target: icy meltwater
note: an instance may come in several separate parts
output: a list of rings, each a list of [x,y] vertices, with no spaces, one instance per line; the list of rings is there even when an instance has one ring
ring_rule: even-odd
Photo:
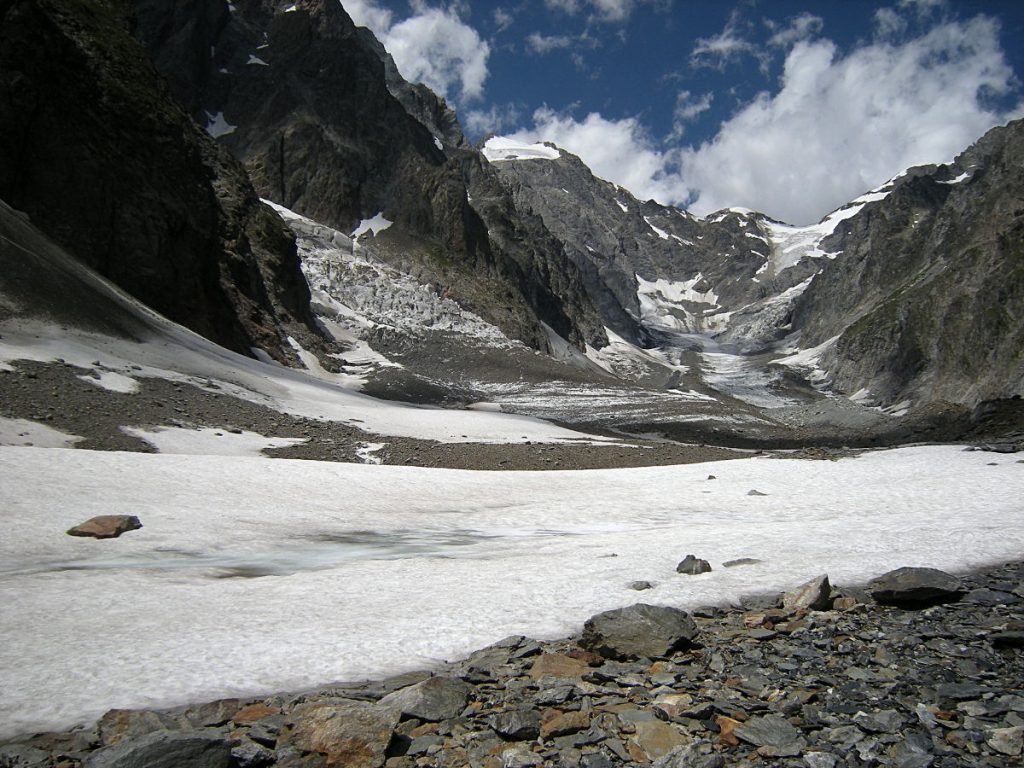
[[[676,467],[543,473],[475,472],[242,457],[123,453],[0,447],[0,504],[6,523],[0,557],[0,737],[91,721],[110,708],[169,706],[228,696],[301,689],[337,681],[392,674],[455,659],[512,633],[548,638],[575,633],[592,613],[640,601],[685,607],[736,600],[743,594],[788,588],[825,571],[837,583],[861,581],[903,564],[955,570],[1020,557],[1024,551],[1024,466],[1009,457],[945,447],[922,447],[867,454],[834,462],[758,458]],[[63,531],[94,514],[137,514],[145,527],[107,542],[69,537]],[[675,564],[689,552],[712,561],[713,572],[693,577],[675,574]],[[725,569],[723,561],[758,557],[759,565]],[[634,580],[651,580],[655,589],[638,594],[627,586]]]

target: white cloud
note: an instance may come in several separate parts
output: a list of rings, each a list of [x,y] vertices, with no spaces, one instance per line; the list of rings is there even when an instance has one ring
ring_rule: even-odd
[[[534,52],[538,54],[545,54],[555,50],[568,48],[573,45],[574,38],[565,35],[553,36],[544,35],[538,32],[533,32],[526,39],[527,46]]]
[[[907,27],[907,22],[901,15],[891,8],[886,7],[876,10],[874,17],[876,35],[882,38],[894,37],[903,33]]]
[[[551,141],[582,158],[598,176],[630,189],[636,196],[680,205],[697,197],[690,209],[700,215],[728,206],[745,206],[795,224],[808,224],[912,165],[948,161],[993,126],[1024,115],[1024,102],[1008,113],[987,106],[986,95],[1011,93],[1016,81],[1000,47],[998,22],[980,15],[969,21],[938,24],[925,34],[898,44],[883,39],[865,43],[842,56],[830,40],[798,40],[787,55],[780,88],[775,94],[763,92],[724,123],[714,139],[694,149],[656,143],[635,116],[613,121],[593,112],[580,120],[544,107],[533,114],[533,126],[513,135],[522,141]],[[701,113],[710,94],[698,98],[684,91],[677,96],[676,119],[683,122]]]
[[[570,152],[581,157],[596,175],[626,188],[641,199],[653,198],[665,203],[678,202],[686,199],[689,190],[680,177],[671,171],[672,161],[671,154],[660,150],[635,117],[609,121],[596,113],[591,113],[581,122],[568,115],[558,113],[546,107],[533,112],[534,127],[514,133],[512,138],[526,142],[551,141]]]
[[[511,26],[514,21],[514,14],[502,7],[494,8],[493,15],[493,20],[496,28],[496,32],[502,32]]]
[[[727,64],[736,60],[745,54],[757,54],[758,50],[754,44],[745,38],[740,28],[742,24],[742,18],[737,11],[733,11],[726,25],[720,33],[706,38],[698,38],[689,60],[693,66],[705,66],[722,70]]]
[[[521,110],[513,104],[493,105],[488,110],[469,110],[464,117],[464,124],[467,131],[471,136],[482,136],[493,133],[499,133],[516,125],[521,120]]]
[[[782,28],[777,25],[770,25],[773,29],[773,34],[769,40],[769,44],[775,47],[787,48],[799,41],[804,40],[820,33],[823,27],[823,18],[810,13],[805,12],[789,20],[789,24]]]
[[[442,8],[431,7],[421,0],[411,2],[413,15],[395,24],[391,13],[377,6],[374,0],[344,0],[343,4],[356,23],[370,28],[394,59],[400,73],[409,81],[423,83],[446,99],[457,88],[459,101],[468,102],[480,97],[488,74],[487,61],[491,50],[474,29],[460,19],[458,4]]]
[[[997,22],[981,16],[964,23],[947,23],[901,45],[879,42],[861,47],[842,58],[831,41],[798,42],[786,57],[782,88],[775,96],[763,93],[724,124],[716,138],[695,150],[685,150],[680,159],[683,176],[701,195],[692,209],[698,214],[733,205],[746,206],[797,224],[810,222],[911,165],[947,161],[986,130],[1010,117],[990,111],[979,97],[986,92],[1007,93],[1014,78],[999,46]]]
[[[671,139],[677,139],[682,137],[685,131],[685,126],[711,107],[713,100],[713,93],[706,93],[698,97],[694,97],[689,90],[682,90],[677,95],[676,103],[673,113],[673,130],[670,136]]]
[[[636,0],[587,0],[583,2],[576,0],[545,0],[545,6],[549,9],[572,15],[576,14],[585,6],[589,6],[599,20],[612,22],[621,21],[627,18],[633,10]]]

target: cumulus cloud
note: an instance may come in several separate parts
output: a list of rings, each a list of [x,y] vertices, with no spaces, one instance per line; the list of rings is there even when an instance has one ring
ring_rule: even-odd
[[[521,111],[516,105],[510,104],[503,105],[492,105],[486,110],[469,110],[464,117],[464,124],[467,131],[471,136],[482,136],[493,133],[499,133],[515,126],[520,122],[522,115]]]
[[[697,40],[689,59],[693,66],[699,67],[703,66],[723,70],[726,65],[735,61],[745,54],[757,55],[759,52],[757,46],[747,39],[742,28],[743,20],[739,12],[734,10],[722,31],[715,35]]]
[[[370,28],[394,59],[400,73],[409,81],[423,83],[446,99],[457,90],[459,100],[464,103],[481,97],[488,72],[487,63],[490,52],[489,45],[481,39],[477,32],[460,18],[458,5],[451,5],[445,8],[431,7],[421,0],[415,0],[411,4],[413,15],[394,24],[392,14],[376,5],[372,0],[344,0],[344,5],[356,23]]]
[[[807,39],[820,33],[823,27],[823,18],[807,12],[794,17],[784,26],[769,22],[765,22],[773,33],[768,42],[772,47],[787,48],[799,41]]]
[[[700,196],[690,209],[703,214],[730,205],[747,206],[797,224],[810,222],[911,165],[947,161],[987,129],[1009,118],[986,107],[985,94],[1006,94],[1013,85],[1013,74],[999,47],[997,22],[981,15],[967,22],[939,24],[926,34],[898,45],[884,41],[862,46],[842,58],[831,41],[797,42],[786,58],[781,90],[775,96],[763,93],[724,124],[715,138],[697,149],[684,150],[679,160],[682,174]]]
[[[596,113],[590,113],[581,121],[545,107],[535,111],[533,115],[534,127],[514,133],[513,138],[526,142],[550,141],[582,158],[596,175],[626,188],[641,199],[653,198],[665,203],[681,202],[687,198],[689,190],[677,173],[673,173],[671,152],[661,151],[636,118],[609,120]]]
[[[673,113],[673,129],[670,135],[669,139],[677,139],[682,137],[685,131],[685,126],[710,108],[713,101],[713,94],[708,92],[696,98],[689,90],[682,90],[677,95],[676,103]]]
[[[597,175],[631,190],[636,196],[689,207],[700,215],[728,206],[745,206],[795,224],[808,224],[913,165],[948,161],[991,127],[1024,115],[1024,102],[1007,112],[991,107],[993,95],[1011,95],[1018,84],[1000,46],[998,22],[979,15],[968,21],[935,24],[925,34],[899,42],[879,37],[842,55],[831,40],[799,39],[788,50],[778,91],[761,93],[722,124],[716,137],[698,147],[680,147],[676,131],[666,142],[656,142],[636,116],[613,120],[594,112],[581,119],[543,107],[533,114],[533,126],[514,135],[525,141],[550,140],[581,157]],[[676,117],[681,126],[710,106],[710,94],[698,97],[684,91],[677,96]],[[803,29],[814,30],[817,25],[809,22]]]
[[[538,32],[534,32],[527,36],[526,43],[529,49],[535,53],[540,54],[545,54],[554,50],[570,48],[573,44],[574,38],[564,35],[545,35]]]

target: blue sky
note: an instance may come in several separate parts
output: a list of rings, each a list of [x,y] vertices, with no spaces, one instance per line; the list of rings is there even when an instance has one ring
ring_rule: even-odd
[[[746,206],[796,224],[809,223],[913,164],[947,161],[990,127],[1024,115],[1024,3],[940,0],[837,1],[751,0],[521,0],[434,2],[427,0],[341,0],[356,22],[374,29],[406,78],[425,83],[450,100],[472,140],[492,132],[532,141],[548,139],[579,155],[597,174],[630,189],[636,196],[684,206],[700,214],[728,206]]]

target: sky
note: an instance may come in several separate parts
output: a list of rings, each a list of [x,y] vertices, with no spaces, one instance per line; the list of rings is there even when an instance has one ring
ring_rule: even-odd
[[[396,60],[400,72],[410,81],[425,83],[449,101],[473,142],[493,132],[527,141],[551,141],[581,157],[597,175],[628,188],[637,197],[685,207],[700,216],[728,206],[748,207],[792,224],[808,224],[913,165],[948,161],[991,127],[1024,116],[1024,4],[1008,0],[739,0],[732,2],[702,0],[340,0],[357,24],[371,28]]]

